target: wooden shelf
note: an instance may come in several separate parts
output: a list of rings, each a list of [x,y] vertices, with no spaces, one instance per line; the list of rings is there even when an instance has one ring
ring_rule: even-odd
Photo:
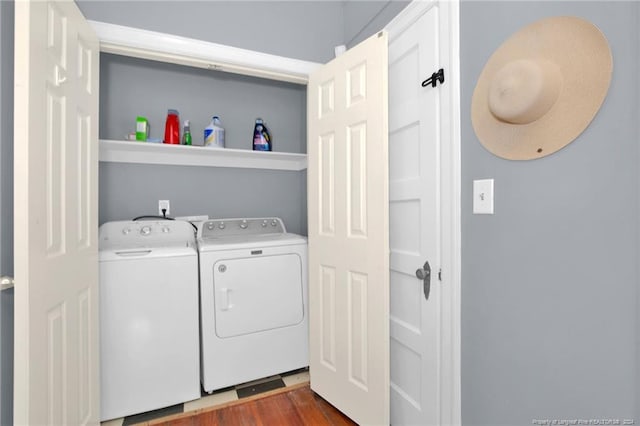
[[[246,168],[299,171],[307,169],[307,158],[306,154],[276,152],[267,152],[233,149],[161,144],[131,141],[99,140],[99,161],[106,162],[192,166]]]

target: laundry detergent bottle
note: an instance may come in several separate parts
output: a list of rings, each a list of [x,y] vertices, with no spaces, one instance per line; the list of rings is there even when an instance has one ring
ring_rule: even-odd
[[[255,122],[254,130],[253,135],[253,150],[262,151],[272,151],[272,140],[267,128],[261,118],[257,118]]]
[[[164,144],[180,144],[180,129],[179,112],[174,109],[169,109],[167,115],[165,127]]]
[[[225,148],[225,130],[222,126],[219,116],[213,116],[211,123],[204,129],[204,145],[210,147]]]

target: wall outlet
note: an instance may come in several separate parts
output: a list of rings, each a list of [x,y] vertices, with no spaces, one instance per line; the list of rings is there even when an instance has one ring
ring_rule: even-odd
[[[168,200],[159,200],[158,203],[158,211],[159,216],[163,216],[163,209],[167,209],[164,213],[167,216],[171,215],[170,214],[170,201]]]

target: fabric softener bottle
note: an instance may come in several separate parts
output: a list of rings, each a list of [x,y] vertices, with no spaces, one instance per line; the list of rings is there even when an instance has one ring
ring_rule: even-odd
[[[255,124],[253,136],[253,150],[264,151],[272,151],[272,140],[270,135],[268,131],[261,118],[257,118]]]

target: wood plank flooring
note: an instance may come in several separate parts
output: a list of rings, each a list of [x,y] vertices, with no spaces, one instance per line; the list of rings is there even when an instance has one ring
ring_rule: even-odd
[[[311,425],[316,426],[351,426],[356,424],[310,389],[308,384],[291,389],[275,391],[268,396],[253,398],[247,401],[238,401],[222,407],[182,414],[146,423],[147,425],[162,426],[303,426]]]

